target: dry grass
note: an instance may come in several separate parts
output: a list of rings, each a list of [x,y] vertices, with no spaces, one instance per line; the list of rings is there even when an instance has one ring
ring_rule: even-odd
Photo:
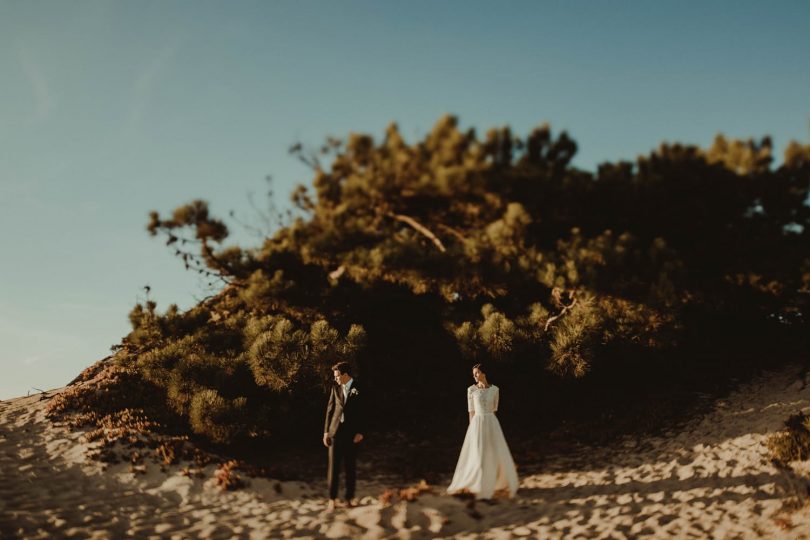
[[[382,506],[389,506],[399,501],[412,502],[417,501],[420,496],[426,493],[435,493],[436,489],[425,480],[423,478],[420,482],[414,485],[398,489],[386,488],[378,498]]]
[[[231,460],[221,464],[215,473],[216,485],[224,491],[229,490],[235,490],[246,486],[246,482],[235,472],[239,467],[239,463],[235,460]]]
[[[785,429],[770,436],[767,441],[767,445],[770,452],[772,460],[776,461],[782,464],[786,464],[792,461],[801,461],[810,459],[810,418],[800,412],[789,417],[785,422]]]

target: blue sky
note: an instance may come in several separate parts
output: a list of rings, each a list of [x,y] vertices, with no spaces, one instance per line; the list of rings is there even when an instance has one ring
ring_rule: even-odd
[[[167,211],[194,198],[207,199],[215,215],[226,218],[231,209],[245,222],[258,221],[247,200],[250,192],[263,207],[264,177],[272,174],[281,205],[294,184],[311,180],[309,171],[286,153],[293,142],[317,145],[327,136],[358,131],[381,135],[389,122],[396,121],[409,141],[422,137],[443,113],[457,114],[464,129],[509,125],[521,135],[545,121],[556,131],[567,130],[581,147],[574,164],[592,170],[600,162],[635,158],[666,140],[708,145],[719,131],[737,139],[773,135],[779,154],[790,139],[810,142],[810,3],[800,1],[753,2],[617,1],[406,2],[312,1],[210,2],[0,1],[0,326],[0,399],[63,385],[100,357],[130,329],[127,314],[149,283],[161,311],[173,302],[186,309],[207,294],[202,282],[145,230],[149,210]],[[230,220],[236,242],[254,246],[260,240]]]

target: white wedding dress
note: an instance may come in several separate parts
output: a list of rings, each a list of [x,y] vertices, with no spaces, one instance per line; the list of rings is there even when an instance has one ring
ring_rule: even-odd
[[[457,493],[465,490],[474,493],[480,499],[490,499],[496,491],[506,490],[510,497],[514,496],[518,488],[518,478],[515,465],[502,431],[500,424],[495,414],[498,408],[499,388],[493,385],[488,388],[480,388],[473,384],[467,389],[468,411],[475,413],[469,424],[452,481],[447,490],[449,494]]]

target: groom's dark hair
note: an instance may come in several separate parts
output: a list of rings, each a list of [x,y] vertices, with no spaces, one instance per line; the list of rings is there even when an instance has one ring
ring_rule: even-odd
[[[346,374],[352,377],[351,367],[349,363],[350,362],[342,361],[333,365],[331,369],[339,371],[342,374]]]

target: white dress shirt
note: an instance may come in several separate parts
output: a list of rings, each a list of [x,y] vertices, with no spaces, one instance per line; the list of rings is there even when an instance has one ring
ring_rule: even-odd
[[[345,384],[341,385],[343,393],[344,399],[344,407],[347,400],[353,380],[353,378],[348,380]],[[341,422],[343,422],[345,418],[343,414],[341,416]]]

